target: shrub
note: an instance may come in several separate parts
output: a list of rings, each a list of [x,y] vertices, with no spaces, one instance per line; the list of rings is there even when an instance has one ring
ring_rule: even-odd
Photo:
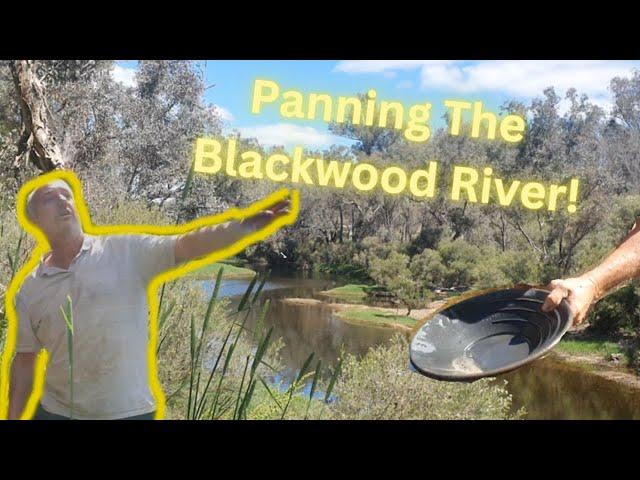
[[[355,259],[357,250],[356,246],[352,241],[340,243],[320,243],[311,255],[314,267],[318,271],[342,275],[354,279],[361,279],[366,278],[366,271]]]
[[[413,257],[409,268],[413,277],[417,279],[424,287],[429,288],[443,286],[445,282],[445,277],[447,269],[443,263],[440,253],[436,250],[428,249],[424,249],[421,253]]]
[[[409,256],[393,251],[385,259],[379,258],[375,258],[371,259],[370,275],[377,283],[385,286],[389,291],[395,295],[398,299],[408,310],[407,315],[409,315],[412,309],[421,305],[425,299],[430,298],[429,292],[411,272],[409,266]]]
[[[528,251],[518,251],[514,250],[500,251],[488,250],[483,252],[484,254],[475,267],[476,285],[482,288],[490,288],[516,284],[519,283],[538,284],[542,283],[541,272],[539,267],[540,263],[537,258]]]
[[[459,238],[455,240],[441,241],[438,247],[439,252],[446,268],[445,279],[445,286],[449,287],[456,286],[468,286],[474,284],[477,278],[476,266],[482,257],[482,253],[478,247],[469,243],[463,239]]]
[[[640,298],[637,291],[636,282],[627,285],[608,295],[595,305],[589,317],[590,329],[597,334],[612,334],[617,333],[620,328],[628,328],[632,330],[637,331],[640,326],[639,316],[640,314]]]
[[[390,419],[507,419],[521,417],[522,412],[511,415],[511,398],[507,391],[501,386],[491,384],[490,380],[484,379],[468,384],[442,382],[430,379],[410,370],[408,366],[408,340],[399,334],[389,345],[383,345],[373,348],[360,360],[351,354],[346,357],[341,376],[336,385],[337,401],[329,408],[331,419],[365,419],[369,420]]]

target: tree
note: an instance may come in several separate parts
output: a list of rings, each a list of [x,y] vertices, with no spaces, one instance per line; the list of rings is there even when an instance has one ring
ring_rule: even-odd
[[[614,106],[611,117],[608,121],[604,130],[603,137],[606,144],[606,156],[607,168],[615,177],[618,192],[640,193],[640,187],[638,180],[640,173],[640,71],[636,70],[631,78],[623,78],[617,77],[612,80],[610,86],[614,101]]]
[[[418,281],[414,279],[409,268],[409,256],[397,252],[391,252],[387,258],[372,258],[370,261],[370,275],[377,283],[385,287],[398,298],[398,299],[407,309],[407,315],[410,315],[412,309],[416,308],[424,301],[426,293]]]
[[[345,119],[352,118],[342,123],[330,122],[329,129],[332,133],[357,141],[353,148],[357,152],[361,152],[368,156],[376,152],[384,152],[399,139],[401,135],[400,131],[392,128],[395,118],[395,114],[390,114],[387,123],[387,127],[383,128],[379,127],[380,111],[376,103],[374,110],[372,126],[365,126],[365,113],[366,109],[362,107],[359,124],[353,124],[353,118],[352,108],[347,109]],[[362,105],[366,105],[368,98],[367,94],[359,94],[357,95]]]
[[[18,144],[18,153],[14,163],[14,168],[19,168],[30,162],[43,172],[63,167],[65,163],[58,144],[49,127],[49,108],[47,102],[45,84],[36,72],[37,66],[36,62],[31,60],[18,60],[11,63],[10,67],[20,107],[22,122],[22,128]]]

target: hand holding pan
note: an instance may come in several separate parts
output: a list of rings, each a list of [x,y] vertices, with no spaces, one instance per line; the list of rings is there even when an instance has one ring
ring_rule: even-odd
[[[572,324],[572,313],[566,301],[562,300],[554,311],[544,312],[541,308],[550,291],[546,287],[518,284],[508,289],[491,289],[468,293],[454,299],[446,304],[415,328],[410,347],[410,362],[418,372],[435,379],[453,381],[471,381],[504,373],[520,367],[548,353],[560,340]]]

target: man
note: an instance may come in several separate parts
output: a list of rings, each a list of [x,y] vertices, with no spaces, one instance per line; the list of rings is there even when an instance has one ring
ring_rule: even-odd
[[[15,304],[18,317],[18,336],[10,380],[9,419],[20,418],[32,389],[35,359],[40,349],[45,348],[49,354],[44,393],[34,419],[154,419],[155,404],[149,388],[147,358],[148,322],[147,285],[155,276],[178,265],[230,246],[247,235],[265,227],[290,212],[290,200],[286,199],[250,217],[190,231],[182,235],[89,235],[83,232],[71,189],[65,181],[55,180],[33,191],[27,199],[26,213],[32,223],[39,227],[49,242],[50,250],[24,280],[15,298]],[[73,390],[70,389],[68,331],[61,309],[66,307],[68,295],[71,299],[73,318]]]
[[[640,276],[640,225],[637,221],[632,229],[618,247],[600,265],[578,277],[561,280],[554,280],[548,285],[551,291],[542,307],[543,311],[550,311],[557,307],[563,299],[567,300],[570,309],[574,316],[574,324],[581,324],[587,316],[591,306],[613,288],[633,278]]]

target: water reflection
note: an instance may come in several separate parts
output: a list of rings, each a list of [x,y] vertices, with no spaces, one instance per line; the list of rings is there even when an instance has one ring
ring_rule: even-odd
[[[334,366],[342,350],[357,355],[364,355],[370,347],[388,342],[396,331],[387,328],[348,324],[338,319],[327,305],[299,305],[281,302],[285,298],[311,298],[326,300],[319,292],[347,283],[336,278],[312,276],[291,272],[275,272],[265,284],[261,300],[272,299],[265,321],[266,326],[274,326],[274,335],[284,340],[281,358],[285,368],[280,377],[285,383],[291,380],[311,353],[325,365]],[[524,405],[530,419],[640,419],[640,392],[592,374],[577,366],[555,360],[552,355],[517,370],[501,376],[498,380],[508,379],[507,387],[513,397],[514,411]],[[245,280],[231,280],[223,282],[220,292],[221,296],[231,297],[231,303],[237,305],[249,282]],[[249,315],[247,326],[252,328],[257,320],[260,308],[256,308]],[[213,287],[212,282],[203,282],[203,288],[210,294]]]
[[[528,413],[527,418],[534,419],[640,419],[640,391],[621,385],[617,382],[586,372],[582,367],[557,360],[550,356],[499,377],[509,382],[507,388],[514,397],[514,409],[524,406]]]
[[[387,328],[348,324],[335,317],[331,309],[325,304],[316,305],[292,304],[283,302],[283,298],[305,298],[326,299],[319,292],[334,287],[337,282],[330,280],[277,278],[265,283],[261,300],[270,299],[270,306],[265,319],[265,325],[274,327],[274,337],[283,339],[284,346],[280,352],[282,362],[287,369],[283,374],[293,377],[311,353],[315,353],[315,360],[321,359],[323,364],[331,366],[336,363],[342,351],[358,355],[364,355],[370,347],[384,343],[391,339],[395,331]],[[237,296],[231,299],[231,309],[239,303],[238,295],[242,296],[249,282],[235,280],[229,282],[229,287],[224,283],[220,289],[220,296]],[[247,321],[247,328],[254,328],[260,313],[260,308],[254,308],[249,314]],[[204,288],[210,295],[212,288],[211,281]]]

